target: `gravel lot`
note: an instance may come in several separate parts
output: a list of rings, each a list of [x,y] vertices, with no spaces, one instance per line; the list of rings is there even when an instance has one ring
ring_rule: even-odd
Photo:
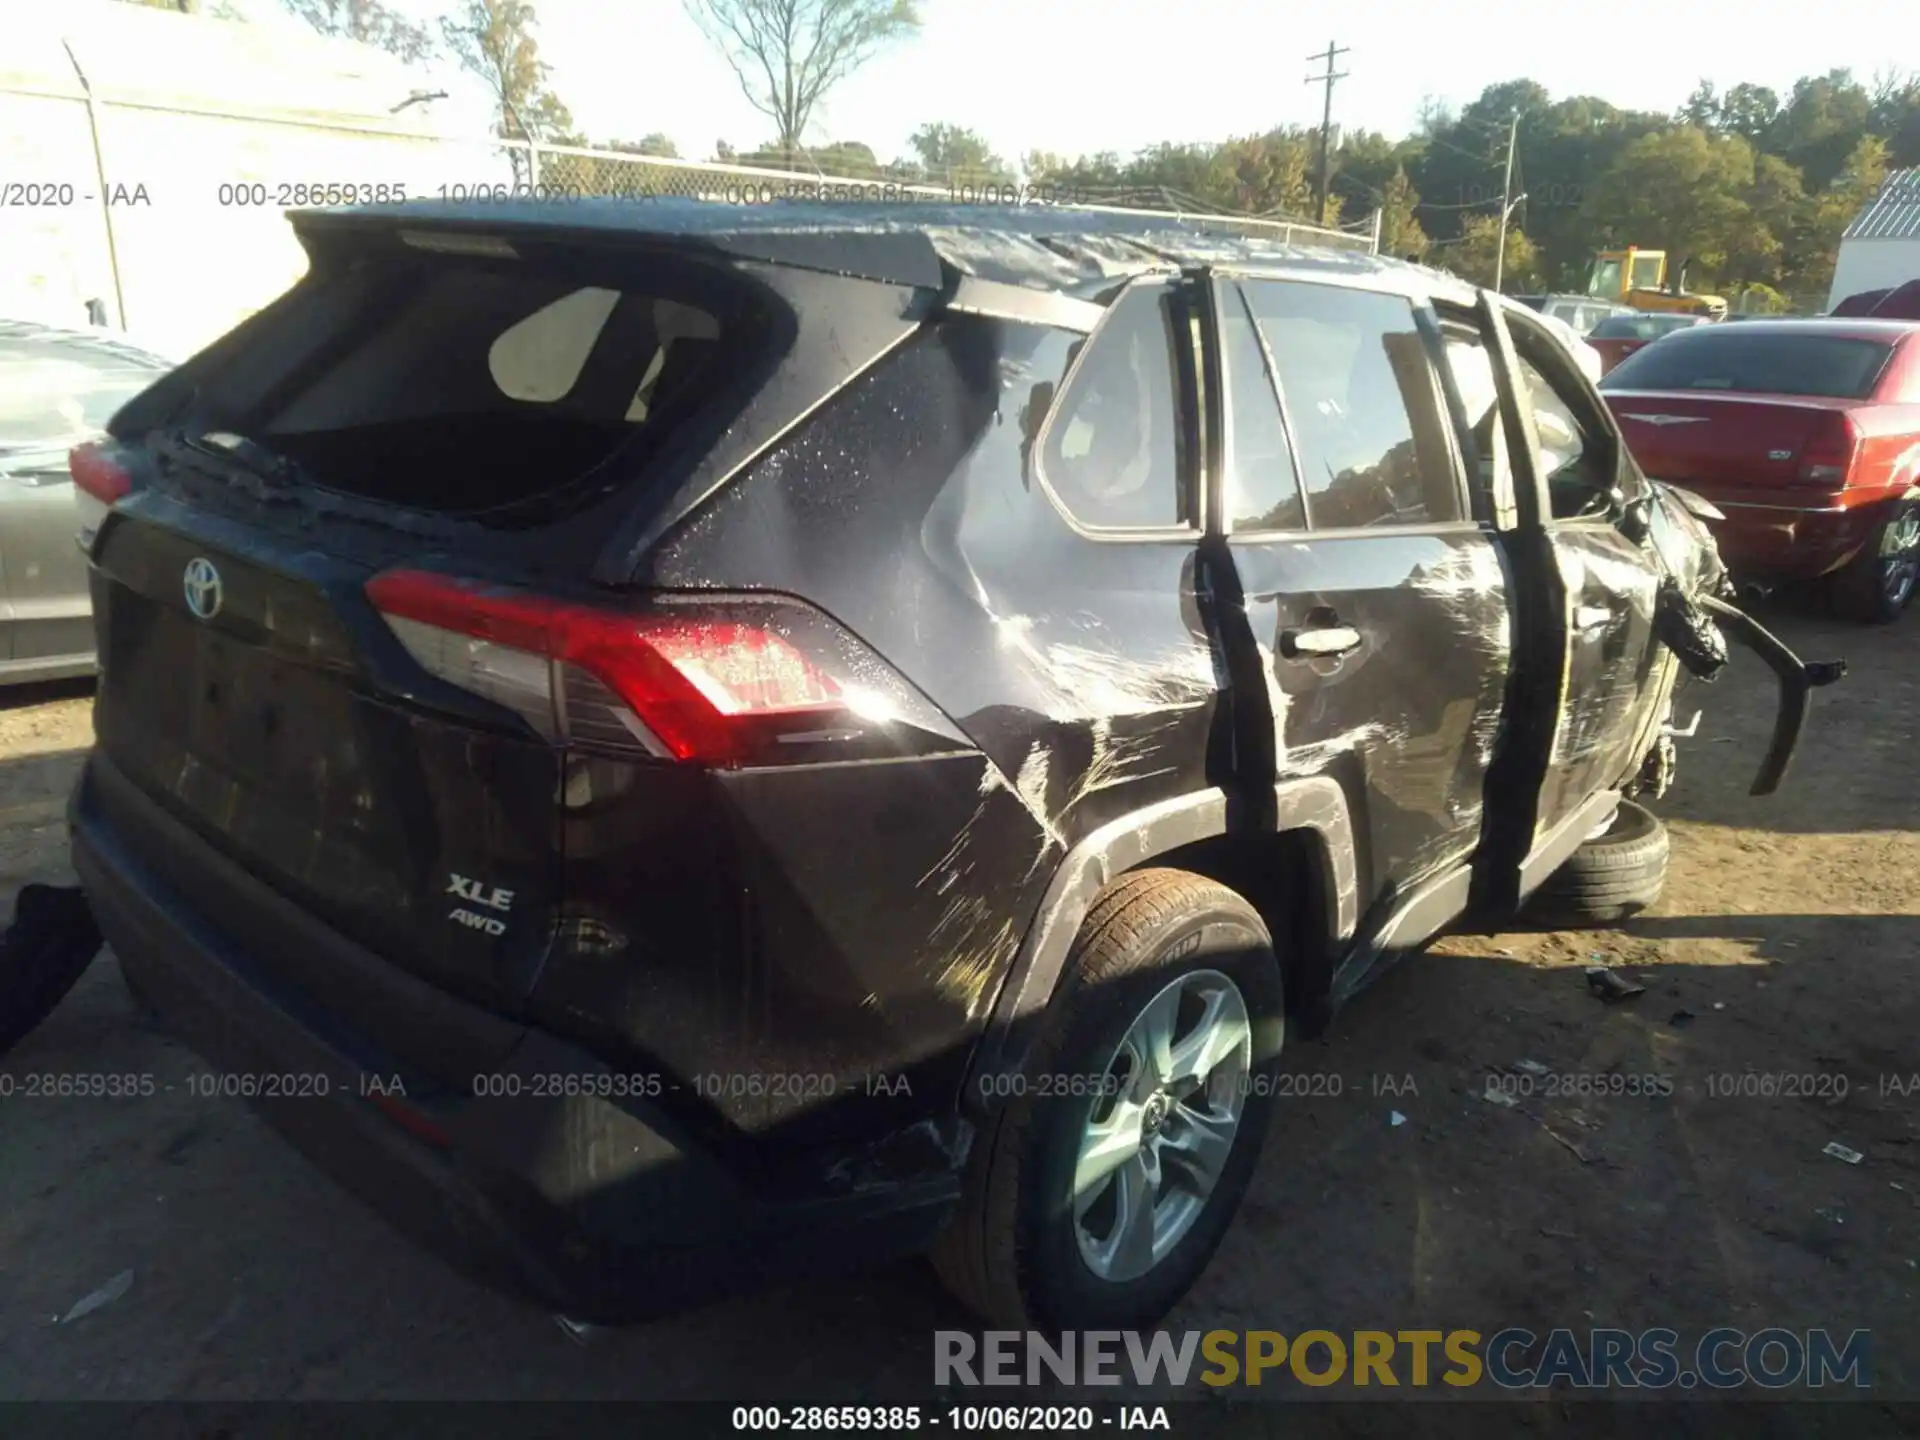
[[[1769,618],[1809,659],[1846,655],[1853,673],[1817,698],[1815,721],[1784,794],[1759,802],[1744,794],[1772,718],[1771,681],[1743,656],[1720,682],[1682,695],[1708,711],[1661,811],[1673,822],[1675,860],[1663,905],[1617,930],[1452,937],[1389,975],[1291,1063],[1341,1076],[1340,1096],[1287,1102],[1240,1220],[1201,1286],[1168,1323],[1174,1329],[1669,1326],[1689,1336],[1719,1324],[1872,1330],[1876,1399],[1920,1400],[1920,888],[1914,720],[1920,709],[1920,621],[1869,631],[1788,611]],[[572,1341],[548,1318],[477,1289],[418,1252],[314,1172],[236,1101],[189,1094],[196,1057],[138,1022],[106,958],[0,1071],[152,1074],[151,1098],[0,1100],[0,1396],[23,1398],[695,1398],[720,1400],[918,1398],[931,1377],[930,1331],[966,1323],[916,1263],[719,1305],[672,1322]],[[23,692],[0,703],[0,904],[28,880],[70,881],[61,808],[91,733],[86,689]],[[1670,1096],[1532,1097],[1506,1108],[1482,1099],[1488,1071],[1525,1058],[1563,1075],[1671,1076]],[[1647,982],[1647,994],[1610,1006],[1589,995],[1580,968],[1597,954]],[[77,1300],[128,1269],[132,1288],[83,1320],[54,1324]],[[1827,1078],[1808,1095],[1745,1093],[1747,1073]],[[1855,1410],[1834,1433],[1877,1434],[1888,1413]],[[1821,1153],[1835,1139],[1866,1156],[1855,1166]]]

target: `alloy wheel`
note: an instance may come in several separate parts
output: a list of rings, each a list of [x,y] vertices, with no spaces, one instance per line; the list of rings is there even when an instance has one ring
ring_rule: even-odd
[[[1908,602],[1920,577],[1920,509],[1908,509],[1889,523],[1883,533],[1880,548],[1880,566],[1882,591],[1890,607],[1897,610]]]
[[[1252,1030],[1245,1000],[1234,981],[1218,971],[1202,970],[1183,975],[1160,990],[1133,1019],[1108,1063],[1099,1093],[1092,1101],[1073,1176],[1072,1217],[1080,1254],[1092,1273],[1116,1284],[1136,1279],[1157,1265],[1191,1230],[1205,1209],[1234,1145],[1244,1106],[1252,1055]]]

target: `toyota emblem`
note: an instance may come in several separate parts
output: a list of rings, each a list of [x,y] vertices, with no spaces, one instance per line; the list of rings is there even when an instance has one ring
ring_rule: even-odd
[[[202,557],[196,557],[186,565],[183,578],[183,590],[188,607],[195,616],[203,620],[210,620],[219,612],[224,598],[221,577],[212,562]]]

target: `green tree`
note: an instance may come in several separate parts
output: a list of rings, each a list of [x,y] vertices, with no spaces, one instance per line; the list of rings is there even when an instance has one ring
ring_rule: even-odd
[[[1680,123],[1692,125],[1705,130],[1714,130],[1719,128],[1722,112],[1722,103],[1711,80],[1702,79],[1676,114]]]
[[[1747,197],[1755,182],[1754,148],[1739,136],[1714,136],[1694,126],[1683,126],[1634,141],[1597,181],[1587,203],[1588,218],[1608,242],[1661,248],[1667,252],[1669,286],[1675,286],[1690,262],[1715,273],[1742,242],[1742,228],[1752,222]]]
[[[1381,213],[1380,248],[1383,253],[1406,259],[1421,259],[1430,251],[1431,243],[1417,216],[1418,196],[1403,166],[1398,167],[1382,189],[1379,206]]]
[[[947,123],[930,123],[921,126],[908,140],[920,172],[934,180],[1008,179],[1011,174],[1009,167],[992,149],[986,140],[971,129]]]
[[[1753,282],[1726,287],[1723,296],[1728,302],[1731,311],[1738,313],[1777,314],[1785,313],[1791,308],[1787,295],[1763,283]]]
[[[1810,219],[1801,237],[1792,278],[1793,288],[1804,293],[1821,293],[1830,289],[1841,235],[1878,192],[1887,175],[1889,146],[1882,137],[1870,135],[1862,137],[1853,147],[1832,184],[1812,199]]]
[[[872,147],[858,141],[841,141],[824,146],[814,147],[806,152],[806,159],[825,175],[857,179],[879,179],[885,172]]]
[[[799,173],[851,179],[870,179],[883,177],[886,171],[871,148],[862,142],[835,142],[827,145],[783,147],[776,139],[746,151],[728,154],[730,163],[763,168],[791,170]]]
[[[670,137],[661,132],[653,132],[636,141],[613,140],[607,143],[607,149],[644,156],[671,159],[679,158],[677,147]]]
[[[1905,74],[1895,71],[1876,76],[1872,97],[1872,124],[1874,133],[1886,139],[1889,147],[1888,161],[1891,166],[1898,168],[1920,165],[1920,75]]]
[[[1496,259],[1500,251],[1500,227],[1497,215],[1476,215],[1465,222],[1460,238],[1438,253],[1441,263],[1458,275],[1479,286],[1493,287],[1496,276]],[[1500,276],[1502,287],[1509,292],[1529,290],[1538,279],[1539,254],[1531,239],[1517,226],[1509,224],[1506,231],[1505,264]]]
[[[1227,212],[1311,220],[1313,215],[1315,165],[1317,160],[1316,140],[1301,130],[1277,129],[1263,134],[1230,139],[1216,150],[1207,200]]]
[[[1747,197],[1749,223],[1735,235],[1723,270],[1727,281],[1738,284],[1766,286],[1780,284],[1802,242],[1811,212],[1798,169],[1776,156],[1758,155],[1755,162],[1754,181]]]
[[[1799,167],[1808,191],[1823,191],[1844,168],[1857,141],[1869,131],[1873,118],[1873,98],[1848,70],[1840,69],[1818,77],[1807,77],[1796,82],[1787,101],[1765,133],[1761,148]]]
[[[888,45],[916,34],[921,24],[915,0],[683,0],[689,17],[729,63],[748,102],[776,125],[776,144],[784,152],[796,152],[817,105],[837,85]]]
[[[1762,147],[1766,136],[1778,120],[1781,105],[1778,96],[1772,89],[1742,82],[1730,88],[1721,100],[1718,127],[1722,132],[1741,136],[1757,147]]]
[[[1348,193],[1357,201],[1377,201],[1396,171],[1404,171],[1406,160],[1418,147],[1406,140],[1397,141],[1377,132],[1358,130],[1344,134],[1332,157],[1333,184],[1346,183]]]

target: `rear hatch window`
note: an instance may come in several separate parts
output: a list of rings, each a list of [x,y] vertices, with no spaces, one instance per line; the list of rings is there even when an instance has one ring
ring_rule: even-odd
[[[765,337],[749,285],[681,260],[571,255],[546,261],[412,253],[398,247],[310,277],[306,292],[266,315],[210,374],[196,377],[193,423],[201,430],[235,434],[289,469],[297,483],[417,511],[505,525],[544,521],[589,478],[612,468],[636,474],[680,423],[730,392]]]
[[[1870,396],[1892,353],[1891,343],[1854,337],[1808,334],[1756,333],[1745,325],[1725,328],[1703,327],[1634,353],[1611,372],[1601,384],[1607,390],[1686,390],[1862,399]]]
[[[586,500],[645,484],[669,439],[727,422],[765,380],[751,359],[777,311],[759,282],[685,256],[550,250],[543,263],[409,251],[390,236],[352,235],[349,254],[322,249],[303,283],[114,417],[114,430],[148,478],[100,524],[92,589],[102,675],[95,715],[98,768],[126,783],[99,787],[101,815],[150,851],[142,798],[339,933],[452,991],[509,1012],[530,992],[560,920],[564,875],[561,755],[548,738],[500,704],[422,673],[363,592],[369,575],[462,526],[410,523],[424,512],[499,528],[495,546],[462,548],[463,563],[484,552],[488,568],[554,566],[562,512],[594,518]],[[550,683],[549,671],[506,656],[502,693]],[[322,492],[355,497],[351,505],[306,504]]]

